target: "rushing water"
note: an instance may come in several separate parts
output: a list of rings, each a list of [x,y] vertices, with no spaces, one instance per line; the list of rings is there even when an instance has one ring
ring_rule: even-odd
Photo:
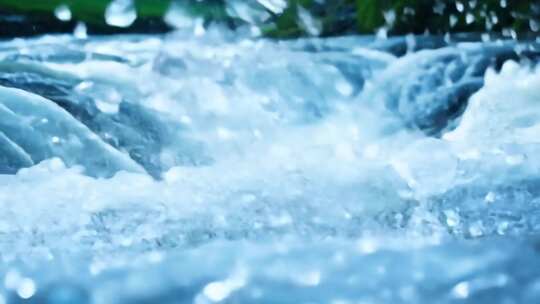
[[[163,36],[122,36],[79,39],[69,36],[48,36],[37,39],[17,39],[0,43],[0,249],[1,303],[456,303],[536,303],[540,298],[540,208],[540,68],[535,66],[540,56],[536,42],[453,42],[437,37],[408,37],[379,40],[367,36],[286,41],[244,38],[214,28],[202,35],[179,33]]]

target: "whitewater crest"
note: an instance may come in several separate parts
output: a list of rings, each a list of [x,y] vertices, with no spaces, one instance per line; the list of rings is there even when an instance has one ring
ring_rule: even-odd
[[[42,303],[170,303],[263,302],[298,303],[319,300],[325,303],[432,303],[435,297],[441,303],[492,301],[504,294],[516,303],[538,299],[540,273],[508,267],[513,263],[539,264],[533,236],[540,230],[538,179],[540,171],[539,144],[536,138],[540,131],[540,51],[534,42],[446,42],[438,37],[396,38],[381,41],[371,37],[314,38],[280,42],[242,37],[210,28],[203,36],[180,31],[163,37],[138,36],[94,37],[84,40],[59,35],[0,43],[0,248],[4,281],[0,301]],[[55,274],[46,275],[49,269],[59,269]],[[513,248],[501,253],[500,247]]]

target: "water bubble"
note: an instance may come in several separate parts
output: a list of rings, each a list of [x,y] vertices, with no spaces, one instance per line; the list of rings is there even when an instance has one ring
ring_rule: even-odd
[[[57,19],[58,19],[65,22],[70,21],[72,18],[72,13],[68,6],[64,4],[63,4],[59,6],[54,10],[54,13]]]
[[[205,296],[209,299],[214,302],[220,302],[224,300],[228,297],[231,292],[230,288],[223,282],[212,282],[205,286],[203,292]]]
[[[452,295],[456,298],[461,299],[465,299],[469,297],[470,291],[470,287],[468,282],[461,282],[454,286],[454,287],[452,290]]]
[[[135,21],[137,17],[137,12],[133,0],[113,0],[108,6],[105,13],[105,19],[107,24],[112,26],[119,27],[128,27],[132,25]]]
[[[363,238],[358,244],[358,248],[361,253],[366,255],[375,253],[378,249],[378,246],[374,240],[370,238]]]
[[[32,297],[35,294],[36,290],[36,285],[34,281],[28,278],[25,278],[21,280],[17,289],[17,294],[23,299],[28,299]]]
[[[300,275],[296,278],[297,283],[304,286],[316,286],[320,284],[321,280],[321,275],[320,271],[309,271],[311,272],[304,273]]]
[[[517,154],[513,155],[507,155],[505,158],[505,160],[508,165],[514,166],[522,164],[526,159],[526,156],[523,154]]]
[[[458,20],[458,17],[454,15],[450,15],[449,20],[451,28],[452,27],[453,27],[457,24]]]
[[[444,192],[451,187],[454,182],[457,172],[457,159],[452,153],[448,143],[446,141],[433,139],[423,139],[415,142],[408,146],[391,161],[392,166],[397,172],[417,194],[421,196]]]
[[[5,288],[10,289],[15,289],[19,286],[20,282],[23,278],[19,272],[14,270],[9,270],[6,275],[5,273],[4,280],[4,284]]]
[[[446,218],[446,222],[449,227],[454,227],[460,224],[460,216],[453,210],[445,210],[444,213]]]
[[[494,192],[490,192],[485,196],[484,201],[489,204],[490,203],[491,203],[495,202],[496,196]]]
[[[110,114],[114,114],[118,113],[119,109],[119,104],[116,104],[105,101],[98,99],[95,102],[96,105],[99,110],[104,113]]]
[[[469,227],[469,232],[470,236],[474,238],[482,236],[484,233],[484,228],[482,222],[479,221],[474,223]]]
[[[353,86],[347,81],[345,80],[338,80],[335,85],[336,89],[339,93],[345,97],[349,97],[353,94],[354,90]]]
[[[203,288],[203,295],[208,299],[213,302],[221,302],[228,298],[234,291],[238,289],[243,287],[246,283],[247,278],[247,274],[245,270],[241,269],[225,280],[221,281],[215,281],[208,284]]]
[[[509,223],[506,221],[501,221],[497,226],[497,234],[502,235],[506,234],[506,230],[507,231],[509,227]]]

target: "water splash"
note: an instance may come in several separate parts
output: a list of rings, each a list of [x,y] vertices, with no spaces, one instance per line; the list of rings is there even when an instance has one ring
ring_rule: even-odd
[[[436,38],[401,37],[382,41],[369,37],[313,38],[279,42],[238,36],[210,26],[203,36],[185,30],[165,37],[139,36],[92,37],[82,40],[67,36],[53,36],[32,40],[3,42],[0,54],[0,166],[10,174],[0,175],[0,271],[5,283],[0,294],[9,304],[27,299],[41,303],[90,303],[93,298],[105,303],[181,301],[206,303],[214,301],[295,303],[313,301],[335,302],[442,303],[496,303],[502,294],[517,302],[533,302],[540,296],[536,283],[540,275],[533,266],[526,269],[514,265],[538,265],[536,233],[540,230],[538,175],[537,110],[539,69],[529,65],[536,60],[535,43],[445,43]]]

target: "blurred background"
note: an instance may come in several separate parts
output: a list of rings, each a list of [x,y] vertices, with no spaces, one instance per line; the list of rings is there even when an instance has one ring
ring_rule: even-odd
[[[223,0],[185,0],[181,1],[163,0],[93,0],[89,1],[75,0],[0,0],[0,37],[7,38],[52,33],[72,33],[77,26],[85,26],[89,34],[136,33],[161,33],[184,27],[210,26],[214,24],[221,24],[234,29],[248,26],[255,35],[282,38],[291,38],[305,36],[329,36],[358,33],[384,36],[414,33],[444,34],[458,32],[486,32],[509,37],[538,35],[540,28],[540,1],[506,0],[470,0],[466,1],[428,0]]]

